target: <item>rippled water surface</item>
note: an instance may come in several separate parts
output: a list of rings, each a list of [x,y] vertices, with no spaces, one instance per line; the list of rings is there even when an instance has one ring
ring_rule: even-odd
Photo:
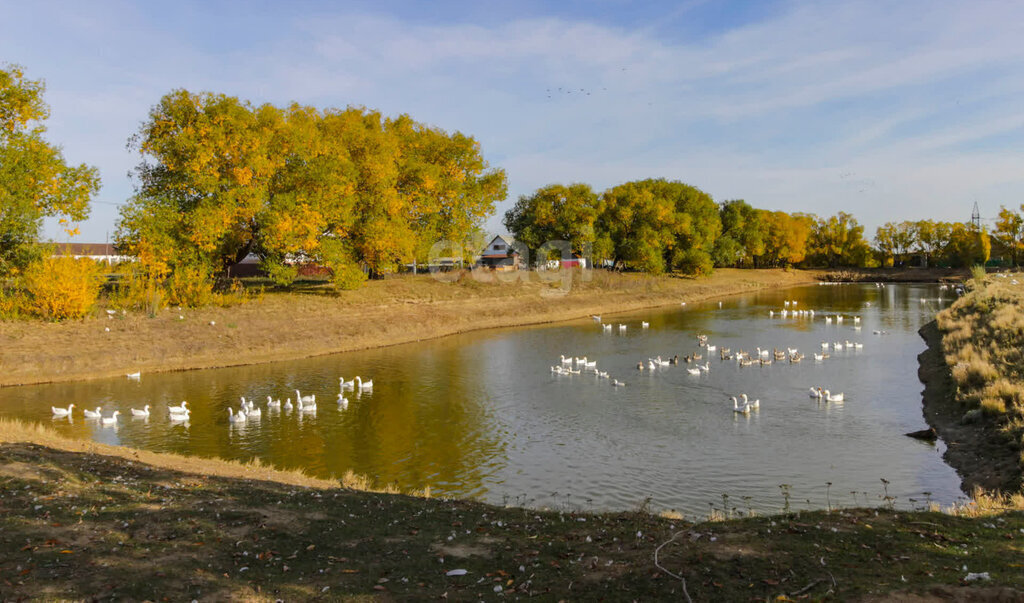
[[[791,506],[801,508],[840,504],[881,504],[884,478],[898,506],[926,500],[948,503],[960,497],[957,475],[941,461],[942,449],[901,435],[924,427],[916,358],[925,346],[915,331],[951,300],[951,294],[933,285],[859,285],[810,286],[703,303],[603,318],[628,327],[607,332],[590,319],[555,326],[483,332],[376,350],[258,366],[142,376],[140,381],[123,379],[0,389],[0,414],[45,423],[70,436],[147,449],[244,460],[258,457],[278,467],[301,468],[321,477],[338,477],[350,471],[411,490],[429,486],[435,495],[473,497],[497,503],[592,509],[632,509],[650,496],[653,507],[703,515],[727,494],[729,507],[779,510],[784,504],[782,484],[788,485]],[[637,361],[699,352],[696,334],[707,334],[710,344],[739,350],[797,348],[808,356],[801,363],[746,367],[704,352],[711,371],[693,377],[680,365],[638,372]],[[565,376],[550,373],[561,356],[586,356],[627,386],[618,388],[592,374]],[[317,395],[317,413],[268,412],[267,396],[295,401],[295,390]],[[264,416],[242,427],[229,425],[227,407],[237,408],[241,396],[257,400]],[[339,375],[349,379],[358,374],[375,381],[372,394],[347,393],[348,409],[338,408]],[[863,350],[833,351],[824,362],[812,361],[822,342],[863,342]],[[846,393],[845,403],[820,404],[807,396],[810,385]],[[742,393],[760,400],[760,408],[747,416],[734,414],[729,397]],[[100,406],[105,415],[121,410],[116,428],[83,418],[82,409]],[[165,408],[186,399],[193,411],[188,423],[171,423]],[[785,308],[784,300],[796,300],[798,309],[815,309],[815,318],[768,316]],[[50,406],[74,402],[73,420],[51,418]],[[150,419],[133,418],[128,409],[151,405]],[[826,316],[844,314],[844,323],[825,323]]]

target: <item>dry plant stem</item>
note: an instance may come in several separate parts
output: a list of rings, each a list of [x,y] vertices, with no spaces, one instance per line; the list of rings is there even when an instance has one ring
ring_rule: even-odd
[[[661,549],[672,542],[681,534],[687,530],[681,530],[674,533],[670,539],[657,547],[654,552],[654,565],[667,574],[681,581],[683,593],[688,603],[692,603],[692,600],[687,590],[685,578],[668,570],[659,563],[658,556]]]

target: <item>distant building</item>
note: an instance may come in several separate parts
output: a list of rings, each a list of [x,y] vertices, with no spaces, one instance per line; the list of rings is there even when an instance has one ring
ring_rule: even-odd
[[[69,256],[77,259],[82,258],[86,258],[111,264],[126,262],[135,260],[134,256],[120,255],[115,252],[114,245],[109,243],[60,243],[56,245],[55,252],[55,256]]]
[[[494,237],[481,253],[478,263],[478,266],[500,270],[518,270],[520,267],[520,254],[512,248],[515,241],[513,237],[505,235],[499,235]]]

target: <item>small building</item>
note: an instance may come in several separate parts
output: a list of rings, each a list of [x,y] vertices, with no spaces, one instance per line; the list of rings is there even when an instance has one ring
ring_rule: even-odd
[[[520,269],[520,254],[512,248],[515,242],[513,237],[505,235],[498,235],[491,240],[481,253],[477,266],[499,270],[516,270]]]

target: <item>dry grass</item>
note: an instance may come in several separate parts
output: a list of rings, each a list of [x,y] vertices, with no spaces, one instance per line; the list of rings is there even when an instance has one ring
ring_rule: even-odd
[[[977,420],[979,413],[995,421],[1001,433],[1021,450],[1020,457],[1024,463],[1024,359],[1024,276],[1019,274],[981,278],[979,273],[970,283],[970,291],[937,316],[937,323],[942,332],[942,346],[957,389],[956,396],[965,406],[964,420]]]
[[[248,303],[228,308],[166,309],[112,314],[100,310],[95,318],[59,323],[0,321],[0,386],[120,376],[130,372],[172,371],[285,360],[398,344],[480,329],[538,324],[699,300],[762,289],[806,284],[817,279],[814,273],[776,270],[720,270],[708,279],[688,279],[595,271],[589,282],[576,278],[567,294],[558,296],[559,289],[539,280],[502,282],[497,279],[518,279],[519,275],[451,273],[454,282],[441,282],[428,275],[398,277],[369,282],[359,290],[333,295],[321,286],[291,292],[270,292]]]

